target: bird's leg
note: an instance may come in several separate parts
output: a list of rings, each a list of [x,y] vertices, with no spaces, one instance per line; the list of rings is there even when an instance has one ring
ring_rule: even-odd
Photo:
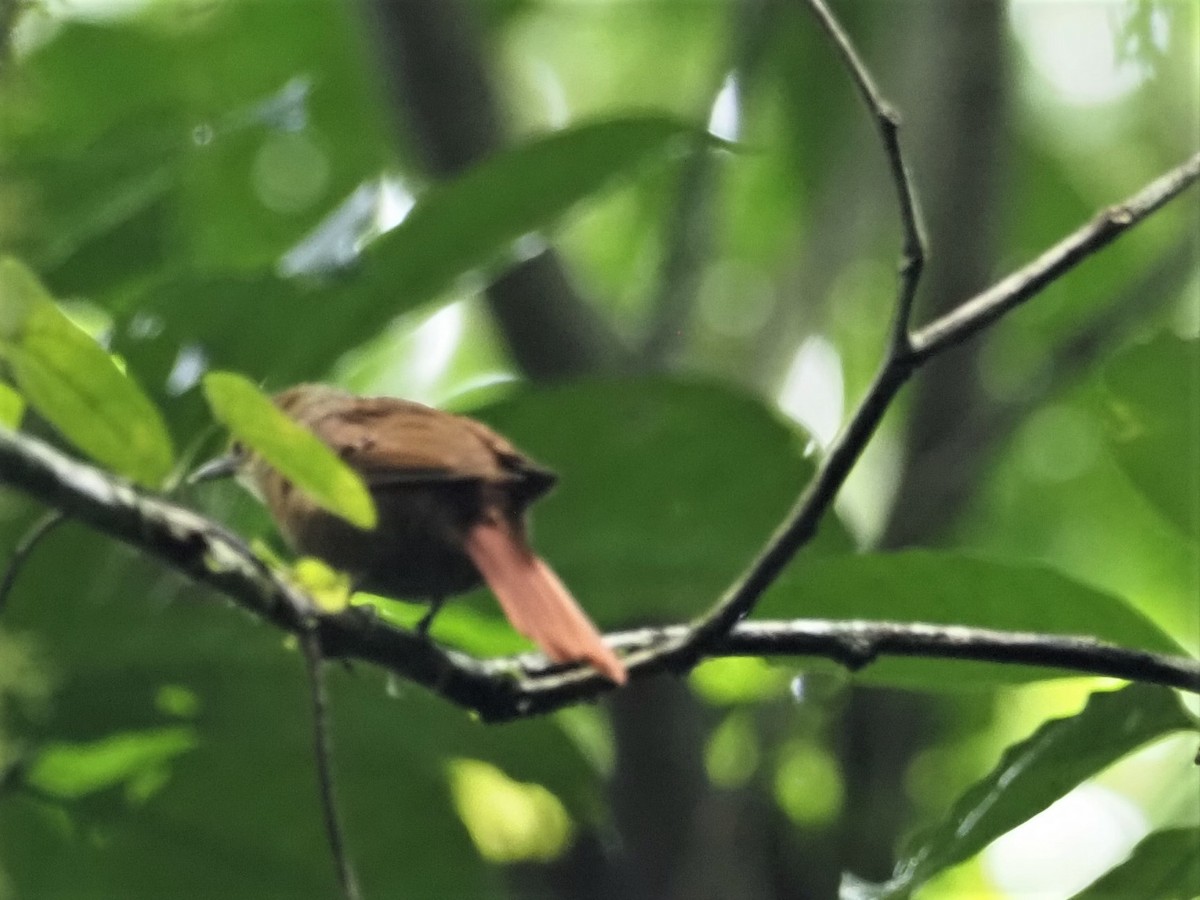
[[[427,638],[433,620],[444,604],[446,599],[443,595],[431,599],[429,611],[418,621],[415,627],[415,633],[420,637]]]

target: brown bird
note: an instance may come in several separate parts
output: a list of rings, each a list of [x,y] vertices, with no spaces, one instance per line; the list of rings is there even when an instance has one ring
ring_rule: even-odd
[[[628,672],[551,568],[531,551],[526,536],[526,508],[553,487],[557,476],[528,459],[505,439],[477,421],[397,398],[361,398],[329,386],[308,384],[287,389],[273,397],[278,408],[311,430],[362,477],[374,500],[379,517],[376,529],[366,531],[323,509],[258,456],[235,443],[229,453],[201,467],[192,476],[193,482],[235,473],[264,501],[281,531],[299,553],[317,557],[352,576],[357,588],[388,596],[429,600],[432,608],[417,627],[424,634],[444,599],[487,582],[514,628],[537,644],[553,662],[586,661],[615,683],[624,684]]]

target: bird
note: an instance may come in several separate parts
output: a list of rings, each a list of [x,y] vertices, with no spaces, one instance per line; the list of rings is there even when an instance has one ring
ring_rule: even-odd
[[[250,448],[235,439],[228,452],[198,468],[190,478],[194,482],[233,474],[263,501],[284,538],[299,554],[316,557],[350,576],[356,589],[386,596],[428,601],[431,607],[416,629],[424,636],[445,599],[487,583],[511,625],[557,663],[585,662],[617,685],[627,682],[627,669],[549,565],[532,550],[528,537],[528,507],[551,490],[558,479],[480,421],[395,397],[363,397],[323,384],[300,384],[277,393],[272,400],[284,414],[310,430],[360,476],[375,502],[378,518],[375,529],[364,530],[321,507]]]

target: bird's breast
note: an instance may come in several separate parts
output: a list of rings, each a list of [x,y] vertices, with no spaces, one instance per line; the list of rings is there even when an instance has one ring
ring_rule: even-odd
[[[474,482],[393,485],[371,490],[379,516],[376,529],[365,531],[311,503],[294,489],[284,502],[289,508],[288,515],[275,517],[286,524],[286,535],[298,552],[319,558],[354,577],[358,589],[392,597],[415,599],[436,599],[464,592],[481,584],[481,577],[464,550],[465,536],[472,523],[482,515],[480,485]]]

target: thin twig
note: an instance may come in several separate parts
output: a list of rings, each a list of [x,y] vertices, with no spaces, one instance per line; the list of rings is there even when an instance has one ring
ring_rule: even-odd
[[[1044,353],[1044,364],[1028,378],[1026,387],[1011,399],[997,401],[977,425],[984,453],[992,452],[998,444],[1012,435],[1019,423],[1025,421],[1031,412],[1062,393],[1067,387],[1082,378],[1102,358],[1131,336],[1143,320],[1150,319],[1177,299],[1197,260],[1193,236],[1184,237],[1154,268],[1122,287],[1118,294],[1080,326],[1078,330],[1060,340]]]
[[[324,823],[331,854],[334,860],[340,887],[345,900],[360,900],[361,896],[353,866],[350,860],[338,806],[333,766],[332,737],[327,687],[323,670],[323,656],[319,633],[315,627],[310,627],[299,637],[307,673],[312,707],[313,749]]]
[[[848,36],[822,0],[805,0],[841,56],[876,124],[896,191],[902,231],[900,282],[891,333],[891,350],[894,356],[903,356],[908,352],[909,330],[913,304],[926,257],[924,231],[910,172],[905,162],[899,139],[900,116],[881,94],[868,70],[859,57]]]
[[[917,203],[899,141],[899,117],[884,100],[845,32],[821,0],[806,1],[840,54],[875,121],[896,188],[903,237],[900,276],[889,342],[881,367],[846,427],[835,439],[816,474],[785,519],[746,572],[707,613],[696,622],[692,633],[673,651],[685,663],[751,611],[757,600],[801,548],[815,537],[821,521],[894,398],[915,369],[909,328],[914,299],[924,264],[924,244]]]
[[[8,596],[18,575],[29,555],[46,535],[67,517],[60,511],[53,508],[32,525],[15,547],[0,582],[0,614],[5,608]]]
[[[1200,178],[1200,151],[1185,162],[1155,180],[1124,202],[1107,208],[1087,223],[1046,251],[1031,263],[1007,276],[938,319],[920,329],[912,337],[912,362],[919,364],[954,345],[961,343],[1035,295],[1052,282],[1107,245],[1176,197]]]
[[[751,611],[758,599],[775,580],[799,550],[816,536],[820,523],[878,425],[895,395],[911,375],[913,368],[900,359],[890,357],[875,377],[848,424],[831,445],[813,477],[792,509],[750,566],[712,608],[695,623],[692,633],[676,651],[685,665],[691,657],[704,654],[711,644]]]

